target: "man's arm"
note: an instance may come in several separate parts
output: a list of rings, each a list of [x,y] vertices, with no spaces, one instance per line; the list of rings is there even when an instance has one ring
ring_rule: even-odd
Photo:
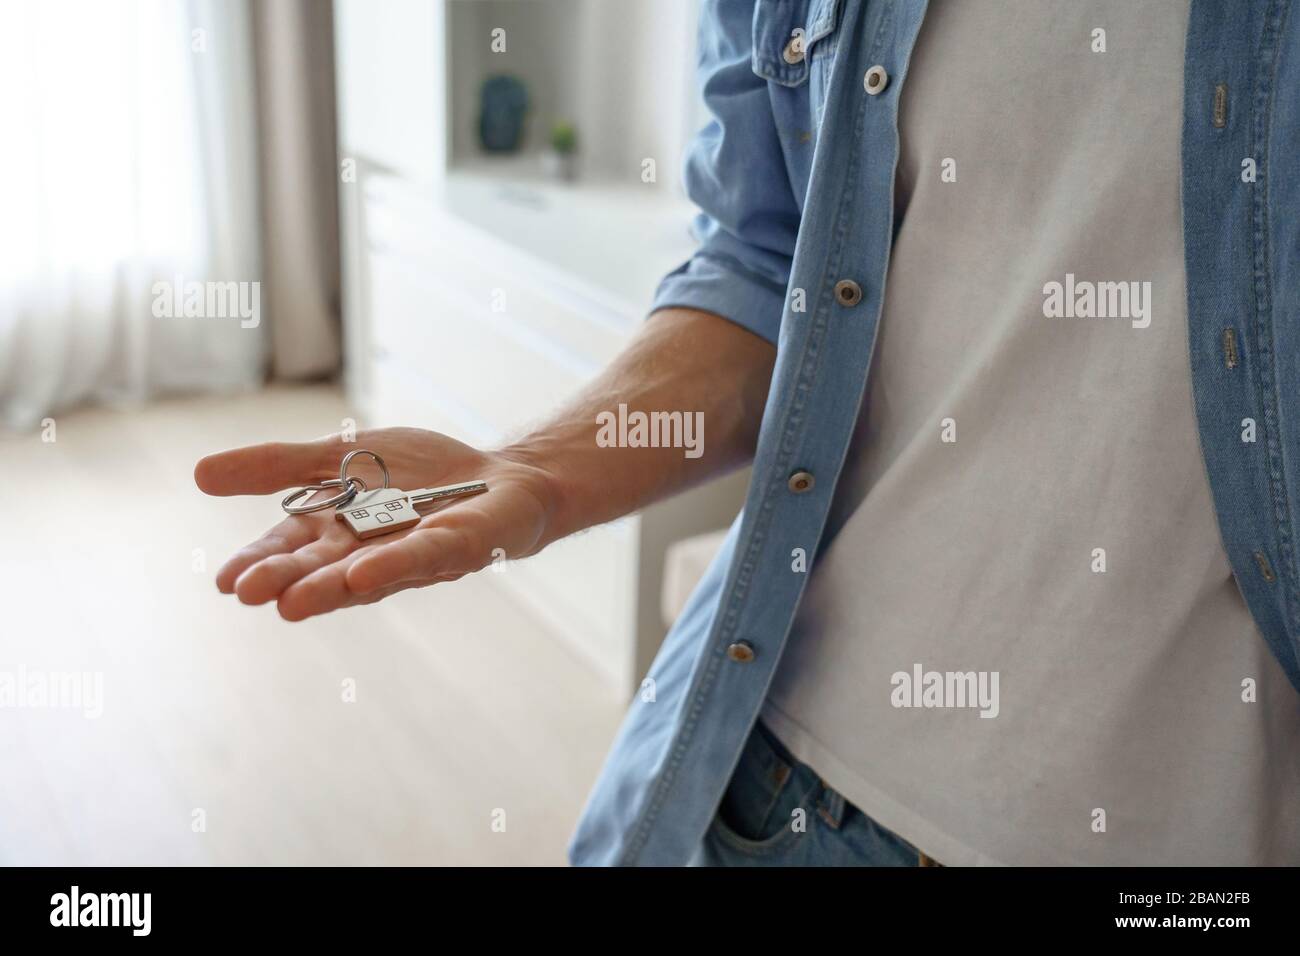
[[[712,314],[688,309],[668,309],[654,314],[628,348],[596,379],[546,425],[501,452],[505,455],[534,465],[547,474],[553,513],[544,545],[590,526],[621,517],[654,502],[720,475],[748,461],[753,455],[776,354],[772,344],[740,326]],[[615,411],[622,402],[630,412],[676,411],[701,414],[703,423],[703,455],[688,459],[681,448],[604,448],[595,443],[597,414]]]
[[[335,438],[306,443],[255,446],[204,458],[195,469],[198,485],[211,494],[263,494],[332,477],[345,451],[364,446],[385,457],[396,487],[412,489],[472,478],[485,478],[490,490],[429,515],[407,532],[359,542],[328,513],[293,516],[235,555],[218,573],[217,586],[253,604],[276,600],[284,617],[298,619],[475,571],[502,553],[511,558],[531,555],[553,540],[615,518],[734,467],[752,455],[770,381],[800,218],[775,121],[767,81],[752,70],[754,0],[703,0],[699,41],[699,70],[703,97],[712,117],[688,152],[684,178],[687,195],[699,208],[696,255],[661,282],[649,320],[626,351],[550,423],[500,452],[482,452],[440,434],[414,429],[385,429],[360,433],[354,446]],[[602,448],[596,443],[598,413],[615,412],[621,402],[631,411],[702,412],[705,436],[703,456],[687,459],[680,448]]]
[[[672,308],[652,315],[626,350],[555,417],[522,440],[498,451],[482,452],[435,432],[406,428],[377,429],[358,434],[354,445],[334,436],[311,442],[262,444],[220,453],[200,460],[194,474],[201,489],[214,495],[263,494],[310,483],[335,474],[342,455],[355,447],[369,448],[386,458],[395,486],[410,489],[481,477],[488,481],[489,491],[427,515],[410,531],[359,542],[329,511],[289,517],[231,558],[217,575],[218,587],[253,605],[276,600],[284,618],[295,620],[382,598],[397,591],[453,579],[487,566],[496,554],[516,558],[533,554],[554,540],[629,513],[649,503],[736,467],[752,455],[776,353],[770,343],[735,323],[705,312]],[[705,429],[704,454],[686,458],[681,448],[599,447],[597,413],[615,410],[621,402],[631,410],[701,412]]]

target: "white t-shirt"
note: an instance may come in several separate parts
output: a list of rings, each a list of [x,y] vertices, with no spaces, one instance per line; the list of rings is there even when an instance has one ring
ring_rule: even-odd
[[[1191,393],[1180,203],[1180,153],[1186,1],[934,0],[921,30],[901,98],[896,233],[870,385],[831,515],[830,541],[817,560],[762,718],[794,753],[867,813],[945,864],[1300,864],[1300,701],[1253,625],[1224,555],[1201,456]]]

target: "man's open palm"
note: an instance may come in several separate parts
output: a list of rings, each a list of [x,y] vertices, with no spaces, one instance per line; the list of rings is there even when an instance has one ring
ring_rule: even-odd
[[[251,605],[277,600],[281,616],[294,621],[352,605],[371,603],[397,591],[455,579],[481,569],[497,557],[523,557],[539,549],[548,515],[546,478],[539,470],[498,453],[485,453],[438,433],[414,428],[389,428],[360,432],[353,443],[336,436],[301,443],[268,443],[231,450],[202,458],[194,469],[198,488],[211,495],[269,495],[336,477],[342,457],[358,447],[379,453],[388,465],[393,486],[407,491],[479,478],[487,480],[487,492],[451,502],[424,516],[416,526],[401,532],[359,541],[331,509],[286,518],[230,558],[217,573],[217,587]],[[372,489],[380,486],[379,472],[364,455],[354,461],[350,474],[361,476]]]

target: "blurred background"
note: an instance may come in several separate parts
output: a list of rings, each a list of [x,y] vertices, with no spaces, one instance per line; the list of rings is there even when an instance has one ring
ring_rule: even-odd
[[[280,518],[278,498],[205,499],[192,484],[193,462],[217,448],[380,425],[422,425],[489,448],[524,431],[604,365],[637,329],[659,277],[689,256],[691,208],[678,187],[682,147],[705,119],[694,86],[695,0],[0,0],[0,446],[12,507],[0,535],[0,864],[556,864],[624,709],[685,595],[741,502],[743,474],[465,580],[294,625],[217,593],[211,579],[227,556]]]

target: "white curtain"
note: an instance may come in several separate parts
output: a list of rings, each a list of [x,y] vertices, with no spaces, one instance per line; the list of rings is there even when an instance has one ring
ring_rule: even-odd
[[[254,283],[260,279],[256,131],[249,11],[245,0],[0,0],[0,423],[22,428],[79,401],[134,402],[162,392],[246,388],[261,383],[265,358],[264,329],[238,317],[155,315],[157,283]]]

